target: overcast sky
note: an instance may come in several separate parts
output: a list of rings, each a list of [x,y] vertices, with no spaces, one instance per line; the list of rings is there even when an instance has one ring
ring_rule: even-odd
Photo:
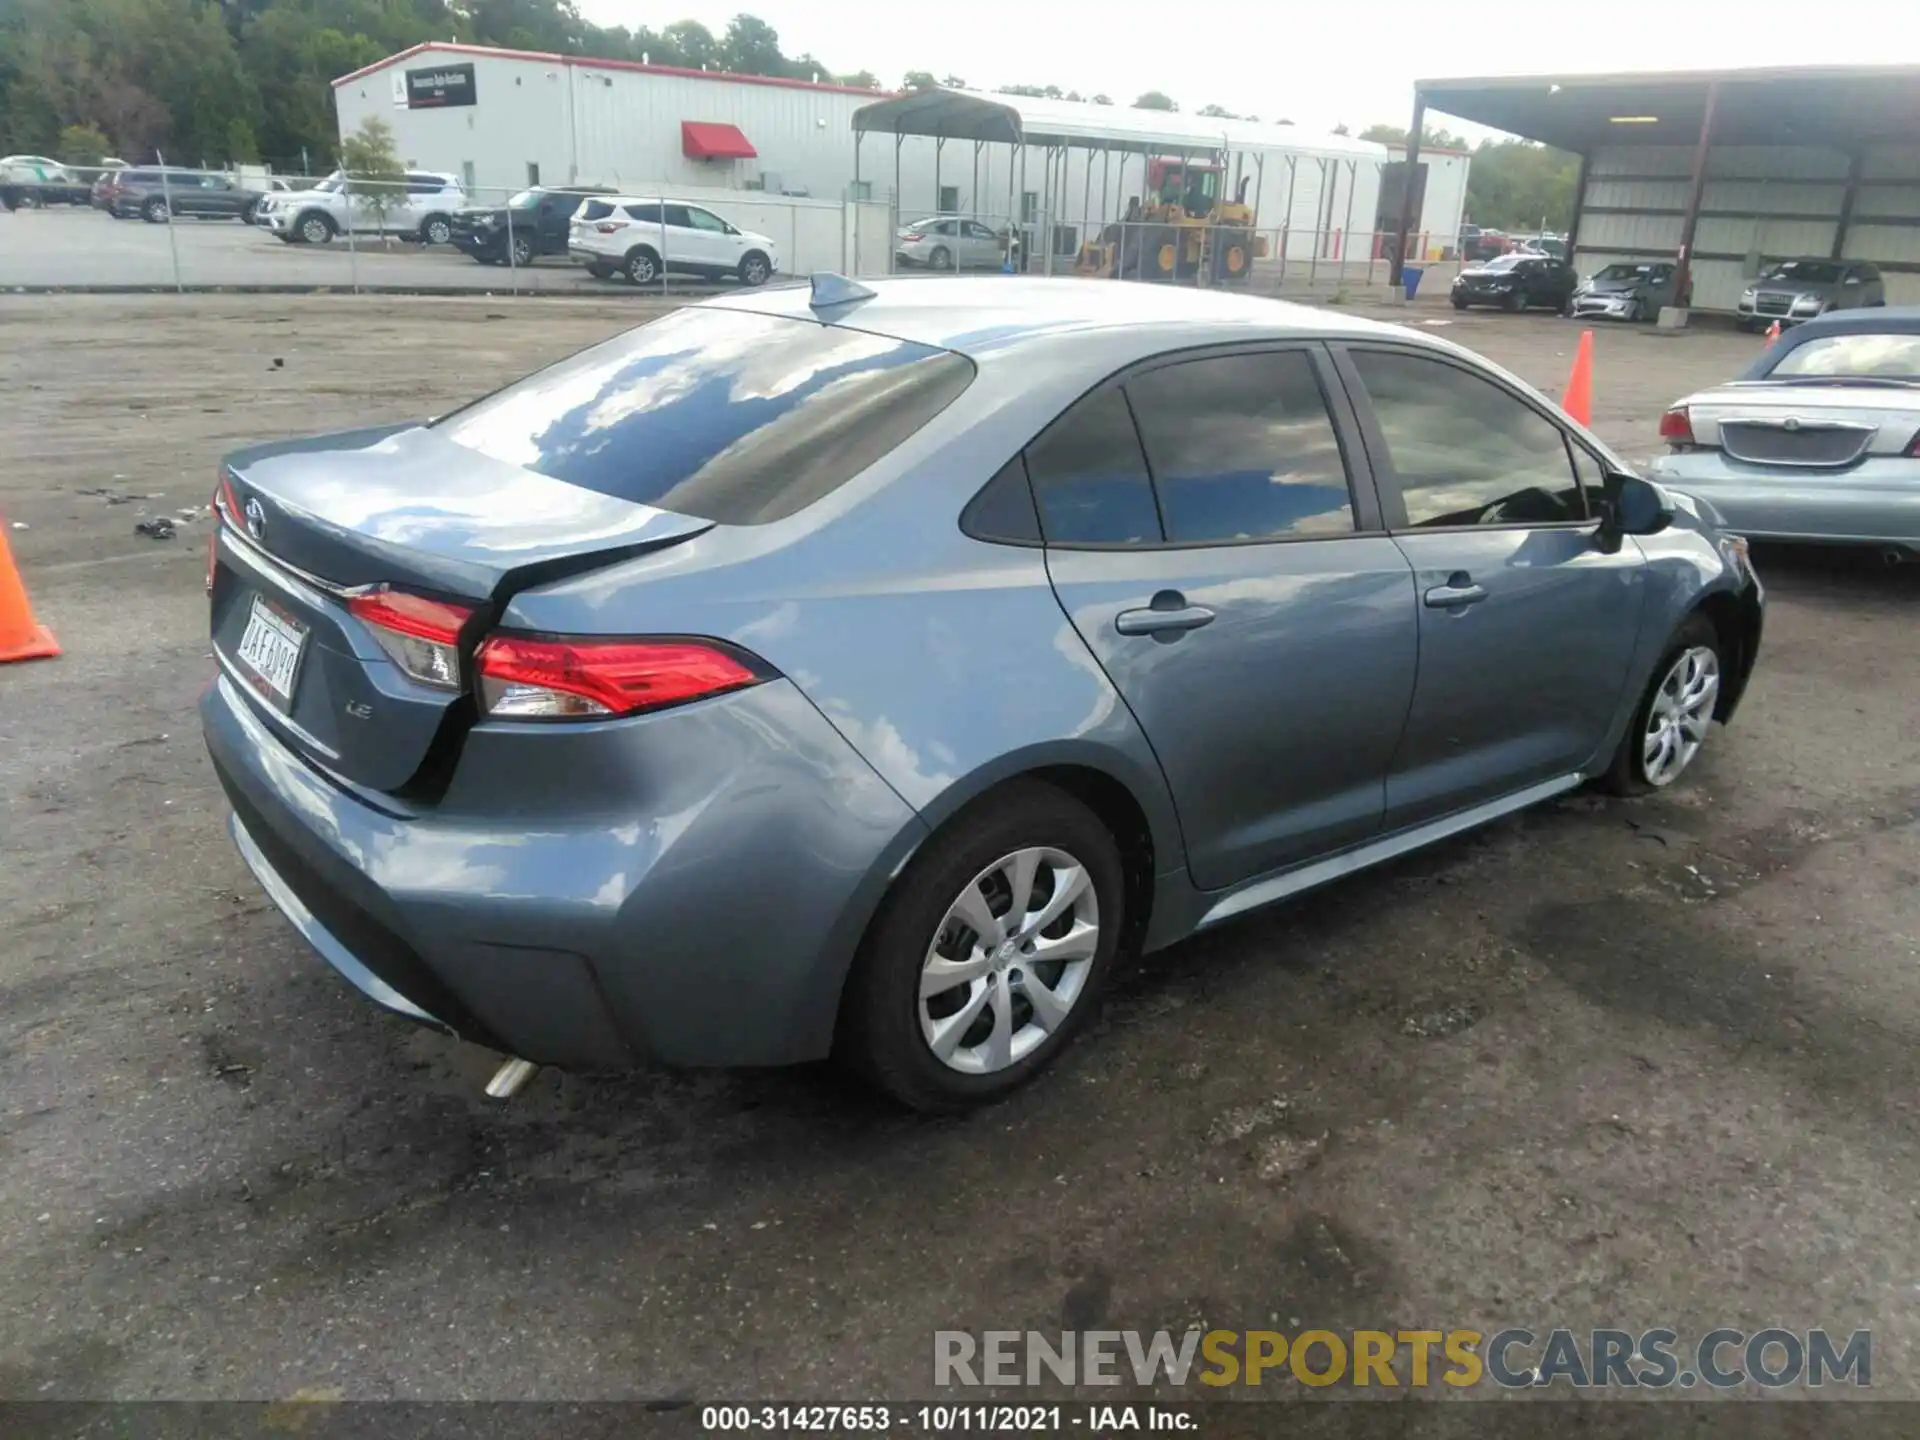
[[[1188,112],[1209,103],[1324,130],[1344,121],[1356,132],[1372,122],[1407,124],[1415,78],[1764,65],[1920,62],[1920,7],[1911,0],[1852,0],[1843,6],[1781,9],[1717,0],[1610,0],[1598,6],[1396,0],[1300,4],[1230,0],[908,0],[855,4],[845,0],[576,0],[582,13],[596,24],[661,27],[679,18],[697,18],[719,34],[732,14],[745,10],[773,24],[788,55],[810,52],[843,74],[867,68],[892,87],[909,68],[957,74],[977,89],[1022,82],[1108,95],[1125,104],[1147,89],[1163,89]],[[1459,131],[1466,128],[1435,116],[1434,123]]]

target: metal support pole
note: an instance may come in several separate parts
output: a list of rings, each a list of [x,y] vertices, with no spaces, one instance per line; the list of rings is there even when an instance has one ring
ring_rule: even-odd
[[[1109,197],[1109,177],[1111,158],[1111,147],[1103,144],[1102,151],[1102,193],[1101,220],[1103,229],[1110,219],[1111,213]]]
[[[183,284],[180,270],[175,221],[171,200],[170,183],[164,155],[156,150],[156,157],[161,167],[160,174],[164,200],[168,213],[167,219],[169,243],[176,293],[183,293]]]
[[[864,137],[864,131],[856,129],[855,136],[853,176],[853,198],[857,200],[859,196],[859,189],[861,182],[861,148]]]
[[[348,244],[351,290],[358,295],[357,251],[354,203],[351,180],[343,178],[342,189],[344,200],[344,223]]]
[[[1026,165],[1028,148],[1023,136],[1020,148],[1018,194],[1017,233],[1021,239],[1020,273],[1028,273],[1031,265],[1031,243],[1026,232]]]
[[[1830,258],[1836,261],[1842,261],[1856,203],[1857,193],[1861,182],[1862,160],[1862,151],[1856,148],[1850,152],[1847,178],[1840,211],[1830,252]],[[1576,215],[1578,212],[1578,198],[1576,198]]]
[[[1281,238],[1281,267],[1280,282],[1284,285],[1290,240],[1291,223],[1297,180],[1297,166],[1298,156],[1290,154],[1287,156],[1288,180],[1287,199],[1283,216]]]
[[[973,146],[973,161],[970,187],[967,205],[968,210],[977,217],[980,207],[980,194],[979,167],[982,143],[976,139]]]
[[[941,170],[945,139],[944,135],[936,135],[935,165],[934,170],[935,202],[932,212],[937,215],[945,214],[945,208],[942,203]]]
[[[1409,129],[1403,180],[1389,283],[1397,291],[1403,287],[1403,271],[1408,233],[1411,226],[1414,178],[1418,171],[1426,105],[1425,93],[1416,89],[1412,121]]]
[[[1092,169],[1091,161],[1092,153],[1090,148],[1086,155],[1082,213],[1080,222],[1082,243],[1086,240],[1085,232],[1089,223]]]
[[[1719,91],[1719,82],[1709,82],[1701,124],[1694,152],[1689,196],[1683,224],[1674,288],[1676,303],[1690,292],[1692,255],[1695,243],[1699,214],[1705,185],[1711,133]]]
[[[517,296],[518,290],[517,262],[515,257],[514,232],[513,220],[515,216],[510,202],[506,208],[506,241],[507,261],[510,274],[510,288]]]
[[[1325,241],[1326,215],[1330,206],[1331,198],[1328,194],[1327,177],[1327,159],[1321,158],[1316,162],[1320,169],[1320,184],[1316,199],[1316,210],[1314,220],[1314,236],[1311,249],[1308,281],[1310,286],[1317,278],[1317,266]]]
[[[1340,248],[1340,283],[1344,285],[1348,248],[1351,244],[1353,208],[1357,186],[1357,160],[1347,161],[1349,169],[1347,207]]]
[[[1583,152],[1579,157],[1573,201],[1573,207],[1567,239],[1567,263],[1577,269],[1576,255],[1590,167],[1590,154]],[[1458,254],[1458,241],[1455,248]]]

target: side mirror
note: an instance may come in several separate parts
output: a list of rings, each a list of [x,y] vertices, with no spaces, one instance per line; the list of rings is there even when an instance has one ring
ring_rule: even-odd
[[[1597,546],[1607,553],[1617,552],[1625,535],[1653,535],[1667,528],[1673,521],[1673,506],[1666,494],[1648,481],[1624,472],[1610,472],[1604,476],[1601,522],[1595,537]]]

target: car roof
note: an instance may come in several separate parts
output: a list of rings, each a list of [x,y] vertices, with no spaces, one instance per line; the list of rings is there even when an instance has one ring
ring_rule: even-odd
[[[1780,339],[1761,353],[1739,379],[1754,380],[1765,379],[1784,357],[1800,346],[1827,337],[1852,334],[1920,334],[1920,306],[1862,308],[1837,311],[1805,321],[1784,332]]]
[[[1189,346],[1295,336],[1407,336],[1412,332],[1366,319],[1235,292],[1132,283],[1103,279],[984,276],[862,280],[874,296],[823,317],[811,309],[811,287],[805,283],[713,297],[702,305],[836,323],[981,358],[1071,333],[1118,332],[1134,337],[1136,344],[1120,347],[1143,356]]]

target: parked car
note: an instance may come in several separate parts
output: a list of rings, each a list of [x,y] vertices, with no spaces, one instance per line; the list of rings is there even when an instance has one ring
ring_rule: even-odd
[[[1506,253],[1509,248],[1509,239],[1503,232],[1471,225],[1462,225],[1460,249],[1462,259],[1471,262],[1487,261]]]
[[[9,210],[59,204],[87,204],[89,199],[91,176],[84,180],[69,167],[47,157],[31,155],[0,156],[0,202]]]
[[[205,734],[241,855],[287,918],[342,975],[387,1009],[540,1064],[763,1065],[839,1053],[907,1104],[950,1109],[998,1097],[1047,1065],[1084,1029],[1120,960],[1598,779],[1629,793],[1672,785],[1740,700],[1758,647],[1763,597],[1743,552],[1701,508],[1650,483],[1525,383],[1431,334],[1230,292],[1023,278],[852,281],[817,275],[813,284],[710,298],[605,342],[436,420],[254,447],[223,463],[209,591],[217,677],[201,699]]]
[[[588,199],[569,222],[568,252],[596,278],[608,279],[621,274],[637,285],[653,284],[666,272],[695,274],[710,278],[736,277],[747,286],[760,286],[780,270],[779,248],[770,237],[742,230],[702,206],[679,201],[612,196]]]
[[[1541,255],[1513,253],[1462,270],[1454,280],[1449,297],[1455,310],[1464,310],[1473,305],[1491,305],[1515,312],[1533,308],[1565,309],[1579,280],[1567,262]]]
[[[1798,326],[1764,351],[1740,380],[1684,397],[1664,414],[1659,429],[1670,450],[1651,466],[1658,480],[1710,503],[1731,530],[1752,538],[1874,547],[1893,559],[1920,559],[1920,307],[1840,311]]]
[[[1769,263],[1755,282],[1744,290],[1737,304],[1737,322],[1745,330],[1765,328],[1776,320],[1785,328],[1835,310],[1884,306],[1884,285],[1878,268],[1870,264],[1817,258],[1802,258]]]
[[[249,222],[263,194],[222,173],[169,169],[122,170],[110,198],[110,212],[121,219],[136,216],[150,223],[164,223],[173,217],[237,219]]]
[[[1521,253],[1541,255],[1564,261],[1568,259],[1567,245],[1563,238],[1549,234],[1519,237],[1512,242],[1512,249]]]
[[[286,243],[324,244],[350,229],[356,234],[386,234],[419,240],[426,244],[447,244],[453,239],[452,216],[469,204],[460,177],[444,172],[412,171],[377,186],[361,182],[359,189],[338,170],[312,188],[268,196],[259,208],[258,223]]]
[[[1605,317],[1630,322],[1655,319],[1662,307],[1691,304],[1691,287],[1685,296],[1676,297],[1677,267],[1673,262],[1613,262],[1580,282],[1571,296],[1570,311],[1577,318]]]
[[[936,216],[914,221],[900,228],[896,234],[895,259],[902,268],[925,268],[942,271],[960,269],[1002,269],[1011,243],[1018,254],[1017,242],[975,219],[953,216]]]
[[[462,209],[451,216],[452,244],[481,263],[528,266],[540,255],[567,255],[569,248],[569,221],[585,199],[614,194],[606,187],[531,188],[512,197],[505,206]]]

